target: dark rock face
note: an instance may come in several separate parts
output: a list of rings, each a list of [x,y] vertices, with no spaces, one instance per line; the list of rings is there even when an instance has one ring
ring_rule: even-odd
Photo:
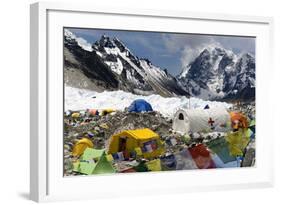
[[[64,63],[65,67],[73,67],[81,70],[86,76],[92,80],[97,80],[97,83],[101,82],[105,88],[118,88],[118,80],[111,71],[105,63],[99,58],[95,52],[90,52],[85,50],[81,48],[75,40],[69,40],[65,38],[64,40],[64,44],[65,48],[69,50],[70,53],[74,56],[76,60],[80,64],[76,64],[70,63],[65,57],[64,59]]]

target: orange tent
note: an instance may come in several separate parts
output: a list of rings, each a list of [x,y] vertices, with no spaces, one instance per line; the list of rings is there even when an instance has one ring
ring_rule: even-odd
[[[98,110],[94,109],[89,109],[88,112],[91,116],[99,115],[99,114]]]
[[[246,116],[239,112],[230,112],[231,121],[232,125],[231,125],[233,129],[246,128],[248,128],[248,121]]]

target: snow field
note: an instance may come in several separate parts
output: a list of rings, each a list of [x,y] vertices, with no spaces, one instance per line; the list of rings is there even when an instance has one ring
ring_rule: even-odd
[[[101,93],[89,90],[70,87],[66,86],[65,89],[65,110],[74,110],[97,109],[103,109],[110,108],[123,111],[127,107],[136,99],[143,99],[150,103],[155,111],[159,111],[162,115],[166,117],[171,118],[178,109],[181,108],[203,109],[207,104],[211,107],[218,107],[223,106],[228,108],[232,105],[224,102],[209,101],[205,101],[201,99],[192,97],[189,99],[186,97],[170,97],[166,98],[159,95],[151,95],[147,96],[137,95],[119,90],[117,91],[105,91]]]

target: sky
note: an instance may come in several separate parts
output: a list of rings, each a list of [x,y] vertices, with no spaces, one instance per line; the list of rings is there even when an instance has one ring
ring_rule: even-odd
[[[168,70],[168,72],[175,76],[179,74],[182,70],[185,67],[196,58],[205,47],[212,46],[218,46],[232,51],[238,55],[244,53],[250,53],[255,56],[255,37],[221,36],[216,35],[188,34],[167,33],[155,32],[131,31],[111,30],[91,29],[67,28],[79,38],[82,38],[91,44],[97,41],[104,34],[110,37],[116,37],[120,40],[130,49],[132,53],[140,58],[147,58],[155,65]]]

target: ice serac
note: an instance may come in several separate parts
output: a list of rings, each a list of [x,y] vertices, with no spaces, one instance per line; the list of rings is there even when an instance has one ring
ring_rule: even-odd
[[[141,59],[132,53],[130,49],[121,41],[117,38],[111,38],[103,34],[100,39],[93,44],[89,50],[87,44],[79,39],[69,30],[65,29],[64,43],[65,49],[65,79],[69,79],[65,84],[75,87],[84,88],[97,91],[110,90],[122,90],[136,94],[147,95],[154,94],[158,94],[165,97],[168,97],[180,95],[187,96],[188,94],[179,84],[178,80],[167,72],[167,70],[155,66],[147,59]],[[81,80],[88,82],[86,87],[80,86],[83,85],[77,78],[71,77],[71,75],[77,75],[77,71],[84,73],[85,77]],[[75,79],[74,82],[70,79]],[[68,72],[70,70],[73,72]]]
[[[185,67],[177,77],[182,87],[192,95],[204,99],[247,100],[253,100],[255,97],[255,59],[252,55],[248,53],[238,56],[231,51],[218,47],[208,47],[203,50],[195,60]]]

